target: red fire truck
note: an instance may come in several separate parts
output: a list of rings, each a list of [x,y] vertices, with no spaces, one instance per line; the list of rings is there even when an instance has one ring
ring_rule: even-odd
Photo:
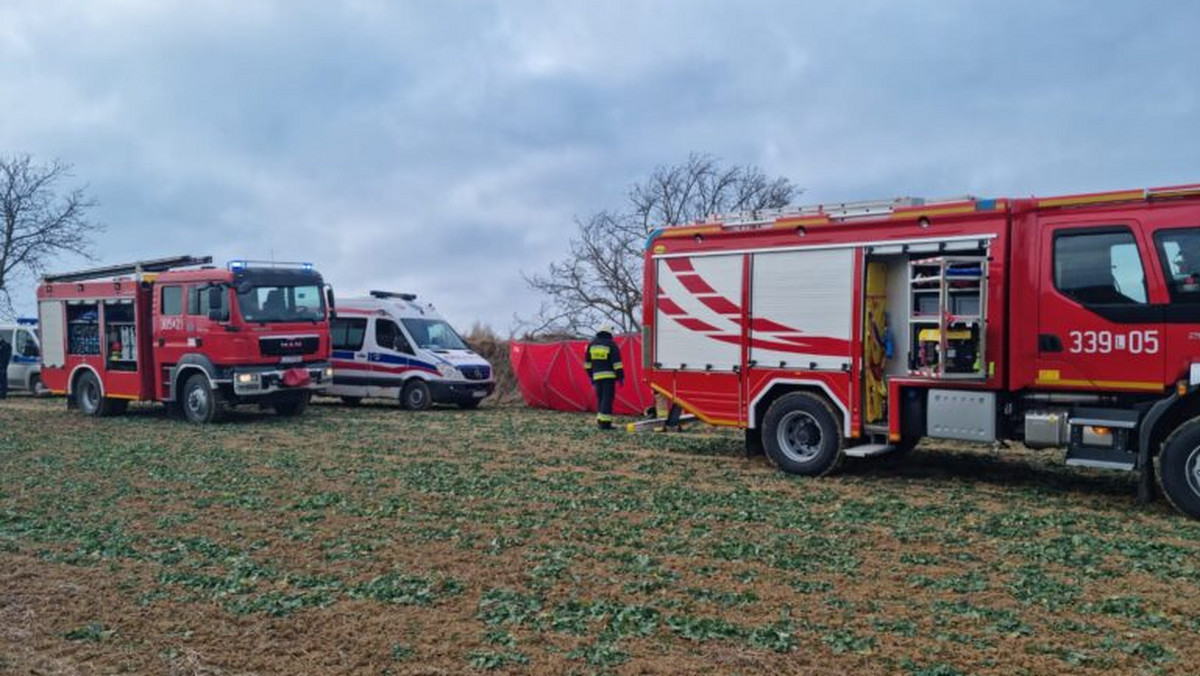
[[[328,316],[333,307],[333,294],[310,264],[232,262],[226,270],[212,267],[210,257],[182,256],[46,276],[38,288],[39,318],[42,330],[42,380],[51,392],[68,395],[69,405],[95,417],[122,413],[130,401],[161,401],[194,423],[217,422],[234,405],[250,403],[273,407],[281,416],[296,416],[305,410],[312,393],[327,388],[332,381]]]
[[[1013,440],[1032,448],[1065,447],[1067,464],[1138,471],[1140,499],[1151,499],[1155,465],[1160,486],[1176,508],[1200,519],[1200,184],[1047,198],[922,200],[913,198],[818,206],[726,217],[657,230],[649,238],[645,257],[644,358],[651,387],[710,424],[745,428],[748,451],[763,450],[785,472],[819,476],[835,470],[843,458],[907,450],[924,437],[991,443]]]

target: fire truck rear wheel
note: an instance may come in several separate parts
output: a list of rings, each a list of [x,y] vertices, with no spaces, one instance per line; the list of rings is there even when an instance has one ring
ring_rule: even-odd
[[[277,414],[284,417],[293,417],[301,415],[306,411],[311,397],[310,393],[305,393],[283,400],[274,403],[273,407]]]
[[[1158,479],[1163,492],[1174,507],[1191,517],[1200,519],[1200,419],[1194,419],[1175,430],[1166,440],[1157,463]]]
[[[187,420],[192,423],[203,424],[219,422],[224,419],[227,411],[227,405],[220,393],[210,385],[208,378],[203,373],[193,373],[186,380],[182,389],[182,396],[179,403]]]
[[[415,411],[424,410],[428,409],[431,404],[431,395],[428,385],[423,381],[417,378],[413,378],[408,381],[404,387],[401,394],[401,403],[404,408]]]
[[[76,382],[72,393],[76,407],[86,415],[100,417],[118,414],[124,411],[126,402],[122,400],[113,400],[103,396],[100,382],[96,375],[88,370],[81,374]]]
[[[835,470],[843,460],[842,441],[837,418],[828,403],[819,397],[808,393],[790,393],[779,398],[770,407],[764,419],[762,433],[766,454],[779,468],[790,474],[813,476],[822,476]]]

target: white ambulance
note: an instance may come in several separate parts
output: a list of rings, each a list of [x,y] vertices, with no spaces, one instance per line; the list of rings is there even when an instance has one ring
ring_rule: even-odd
[[[27,319],[21,318],[14,324],[0,324],[0,336],[11,346],[11,357],[3,375],[7,380],[9,391],[20,390],[28,391],[40,396],[48,393],[40,378],[40,342],[36,319]]]
[[[333,385],[327,393],[341,397],[347,404],[359,404],[364,397],[398,399],[403,408],[422,411],[434,404],[455,404],[462,408],[473,409],[495,389],[492,365],[473,351],[430,304],[417,304],[415,294],[371,291],[369,298],[338,299],[335,318],[331,320]]]

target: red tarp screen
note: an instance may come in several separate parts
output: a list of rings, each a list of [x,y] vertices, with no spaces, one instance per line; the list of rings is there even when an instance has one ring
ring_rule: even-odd
[[[589,341],[584,340],[562,341],[544,343],[515,341],[510,342],[510,358],[525,403],[531,407],[567,411],[596,411],[596,399],[593,387],[584,368],[584,351]],[[613,412],[618,415],[641,415],[653,405],[653,395],[650,387],[642,382],[642,358],[640,336],[622,335],[614,338],[621,352],[625,375],[624,383],[617,388]]]

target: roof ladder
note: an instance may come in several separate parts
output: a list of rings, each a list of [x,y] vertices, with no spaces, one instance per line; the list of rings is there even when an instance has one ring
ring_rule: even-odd
[[[197,266],[210,264],[213,260],[211,256],[198,257],[194,256],[177,256],[82,270],[43,276],[43,282],[51,283],[60,282],[76,282],[88,280],[109,278],[133,274],[164,272],[176,268]]]

